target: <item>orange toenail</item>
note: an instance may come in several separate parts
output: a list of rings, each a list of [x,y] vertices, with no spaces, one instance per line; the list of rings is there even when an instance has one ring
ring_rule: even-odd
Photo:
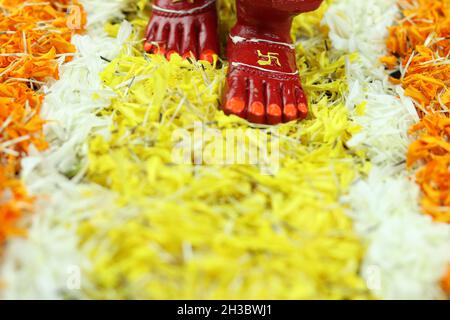
[[[290,119],[294,119],[297,115],[297,110],[294,104],[287,104],[285,107],[284,112],[285,116]]]
[[[303,118],[307,116],[308,114],[308,107],[305,102],[304,104],[303,102],[298,104],[298,111],[300,112],[300,116]]]
[[[173,54],[177,54],[178,53],[174,50],[169,50],[171,51],[167,52],[166,57],[169,61],[170,59]]]
[[[268,108],[268,114],[272,116],[278,117],[281,116],[282,112],[282,111],[280,106],[276,104],[270,104]]]
[[[245,107],[245,103],[242,99],[238,98],[231,98],[226,104],[226,110],[234,114],[241,114]]]
[[[264,105],[260,102],[253,102],[249,109],[249,113],[257,116],[261,116],[264,115],[265,111]]]
[[[282,120],[282,112],[281,107],[277,104],[270,104],[268,107],[267,111],[268,115],[267,120],[267,124],[274,125],[279,124]]]
[[[164,47],[158,47],[155,52],[155,54],[165,55],[166,51]]]
[[[210,50],[205,50],[200,56],[200,60],[208,61],[211,64],[213,64],[217,55],[214,51]]]
[[[153,51],[154,47],[155,47],[152,43],[148,42],[147,41],[144,45],[144,49],[147,53],[151,53],[149,52]]]
[[[182,57],[184,59],[190,58],[194,58],[195,56],[192,51],[191,51],[184,53]]]
[[[253,103],[252,103],[248,111],[248,119],[250,122],[263,124],[265,121],[265,106],[260,102],[255,102]]]
[[[298,105],[298,109],[301,114],[307,114],[308,112],[308,108],[306,104],[305,103],[301,103]]]

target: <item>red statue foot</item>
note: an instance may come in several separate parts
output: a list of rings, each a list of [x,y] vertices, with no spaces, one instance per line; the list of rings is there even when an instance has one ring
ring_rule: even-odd
[[[206,60],[212,63],[215,55],[219,53],[219,43],[217,31],[218,25],[216,5],[215,0],[154,0],[153,13],[146,31],[146,41],[143,49],[149,53],[157,53],[164,54],[168,59],[172,53],[178,53],[184,57],[188,57],[192,56],[197,59]]]
[[[297,14],[317,9],[323,0],[237,0],[238,22],[232,30],[228,43],[228,58],[230,66],[223,104],[223,109],[226,114],[234,114],[251,122],[262,124],[277,124],[305,118],[308,112],[307,100],[301,85],[296,62],[294,46],[290,37],[290,33],[293,17]]]

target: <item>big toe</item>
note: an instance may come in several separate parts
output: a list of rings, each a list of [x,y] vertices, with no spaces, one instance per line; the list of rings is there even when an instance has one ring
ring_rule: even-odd
[[[223,109],[224,109],[225,114],[229,115],[232,114],[242,117],[244,117],[246,112],[247,96],[247,89],[246,78],[239,76],[236,76],[227,78],[227,87],[225,91],[225,96]]]

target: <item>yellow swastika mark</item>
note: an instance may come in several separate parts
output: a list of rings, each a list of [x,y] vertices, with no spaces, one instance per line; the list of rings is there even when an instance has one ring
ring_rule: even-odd
[[[280,67],[281,67],[281,65],[278,53],[268,52],[267,54],[263,54],[260,50],[257,50],[258,56],[261,59],[257,61],[258,64],[262,66],[272,66],[276,65]]]

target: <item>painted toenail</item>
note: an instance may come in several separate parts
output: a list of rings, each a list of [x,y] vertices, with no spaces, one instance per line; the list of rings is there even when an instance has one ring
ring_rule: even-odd
[[[281,116],[282,112],[282,111],[280,106],[276,104],[270,104],[268,108],[268,114],[272,116],[278,117]]]
[[[155,46],[150,42],[146,42],[144,45],[144,50],[148,53],[152,52],[154,50]]]
[[[252,103],[248,111],[248,120],[251,122],[257,123],[261,123],[261,124],[265,122],[265,106],[260,102],[255,102],[253,103]]]
[[[231,98],[226,104],[226,111],[231,113],[234,114],[238,114],[242,113],[245,107],[245,101],[244,103],[243,99],[237,98]]]
[[[211,64],[213,64],[216,59],[217,55],[214,51],[210,50],[205,50],[200,56],[200,60],[207,61]]]
[[[284,112],[286,117],[290,120],[296,118],[297,114],[297,110],[294,104],[287,104],[285,107]]]
[[[264,105],[260,102],[253,102],[249,109],[249,113],[257,116],[261,116],[264,115]]]
[[[160,47],[161,48],[158,48],[155,52],[155,54],[163,55],[165,56],[166,51],[165,49]]]
[[[301,115],[305,115],[306,116],[308,112],[308,108],[306,104],[305,103],[301,103],[298,105],[298,109]]]
[[[195,57],[195,56],[192,51],[187,51],[189,52],[184,53],[182,57],[182,58],[186,60],[187,59],[189,58],[194,59]]]
[[[169,61],[170,60],[172,55],[176,54],[178,53],[174,50],[169,50],[171,51],[167,52],[166,57]]]

